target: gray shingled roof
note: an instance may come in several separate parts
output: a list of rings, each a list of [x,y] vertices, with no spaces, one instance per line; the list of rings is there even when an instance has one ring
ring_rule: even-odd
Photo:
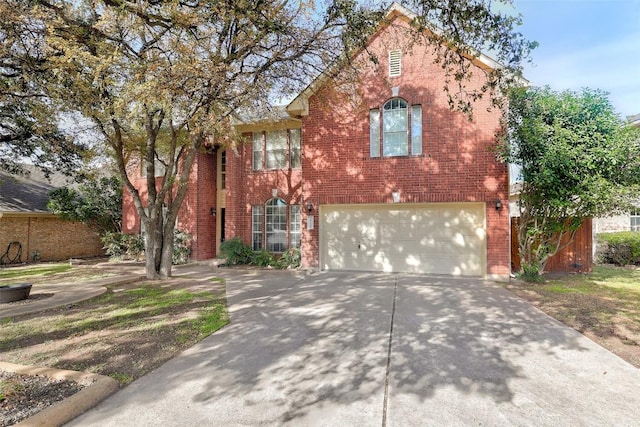
[[[256,110],[257,109],[237,111],[235,115],[236,124],[251,124],[263,122],[276,122],[292,118],[287,112],[285,106],[272,106],[270,109]]]
[[[46,206],[49,199],[49,192],[57,188],[73,185],[73,181],[69,178],[59,173],[53,173],[48,180],[39,169],[30,165],[23,165],[29,174],[25,176],[19,176],[11,175],[4,171],[0,171],[0,212],[5,213],[24,213],[28,212],[37,213],[44,213],[48,212]]]

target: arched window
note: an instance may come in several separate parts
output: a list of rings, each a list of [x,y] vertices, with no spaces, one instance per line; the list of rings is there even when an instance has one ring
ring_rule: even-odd
[[[287,206],[284,200],[277,198],[275,198],[268,201],[265,205],[265,224],[266,250],[274,252],[283,252],[287,247]]]
[[[382,126],[380,126],[380,110],[376,108],[370,110],[369,114],[370,134],[370,157],[380,157],[380,143],[382,138],[382,156],[408,156],[411,149],[411,155],[422,155],[422,106],[418,104],[412,105],[409,110],[408,104],[404,99],[395,97],[389,100],[382,105]]]
[[[406,101],[400,98],[393,98],[386,102],[383,107],[383,156],[404,156],[408,155],[408,110]]]

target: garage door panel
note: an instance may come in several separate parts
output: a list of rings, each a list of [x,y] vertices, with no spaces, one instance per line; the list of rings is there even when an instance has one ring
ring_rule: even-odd
[[[323,269],[426,273],[477,276],[484,274],[486,261],[486,242],[484,204],[476,204],[391,206],[387,205],[369,206],[322,206],[321,211],[321,261]]]

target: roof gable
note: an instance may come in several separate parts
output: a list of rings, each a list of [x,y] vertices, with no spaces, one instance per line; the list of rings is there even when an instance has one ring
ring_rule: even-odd
[[[305,116],[309,114],[309,105],[308,100],[314,94],[341,68],[340,64],[335,64],[322,73],[315,79],[295,98],[287,105],[286,109],[289,114],[295,117]],[[394,19],[401,19],[407,23],[411,22],[417,18],[416,14],[405,7],[394,1],[388,9],[385,18],[379,27],[369,39],[368,44],[383,30],[388,27]],[[501,64],[482,52],[476,52],[475,56],[466,56],[470,61],[479,67],[485,70],[497,69],[504,68]],[[433,27],[428,30],[438,34],[438,29]]]

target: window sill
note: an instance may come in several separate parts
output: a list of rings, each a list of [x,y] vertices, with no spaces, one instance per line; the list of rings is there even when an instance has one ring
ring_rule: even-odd
[[[415,159],[431,157],[429,154],[420,154],[416,155],[406,155],[386,156],[374,157],[368,156],[364,157],[365,160],[369,160],[376,161],[388,159],[404,159],[402,158],[411,159]]]
[[[303,168],[299,167],[294,167],[296,168],[284,168],[264,169],[260,169],[258,170],[252,169],[250,173],[264,173],[282,171],[296,170],[300,170]]]

